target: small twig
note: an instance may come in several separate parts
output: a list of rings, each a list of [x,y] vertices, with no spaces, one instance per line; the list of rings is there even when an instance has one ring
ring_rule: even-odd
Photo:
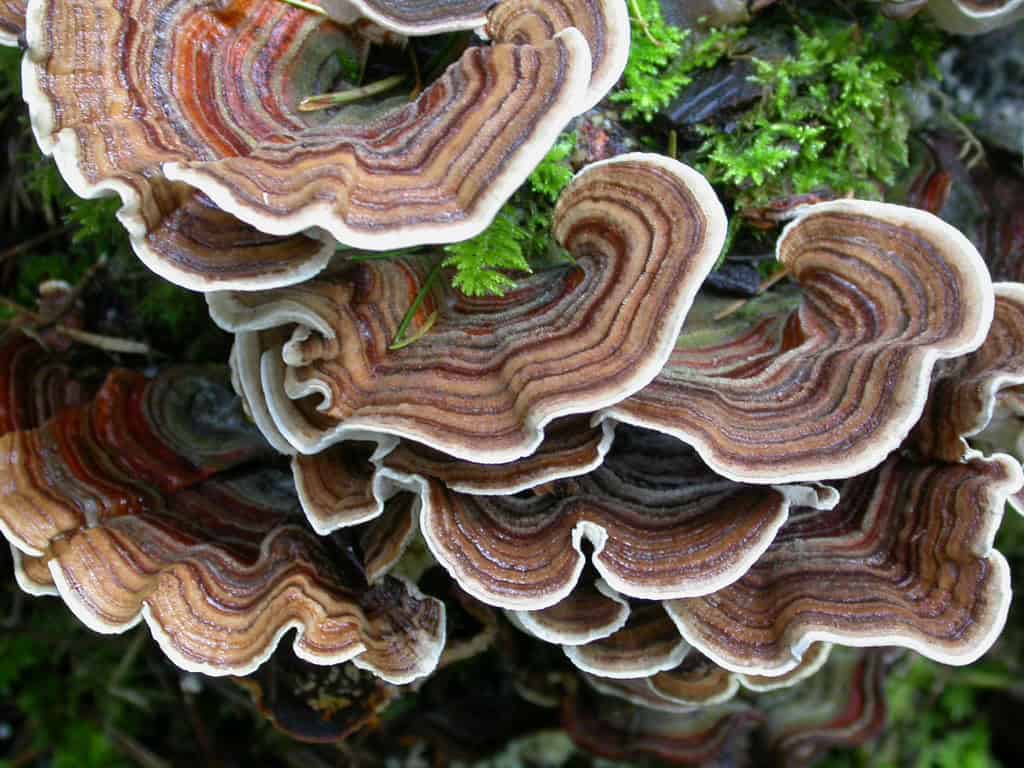
[[[404,336],[410,324],[426,298],[434,282],[440,274],[443,260],[439,260],[429,272],[412,304],[402,320],[388,349],[396,350],[404,347],[423,336],[425,332],[416,334],[412,341],[405,341]],[[436,320],[436,313],[433,313],[433,317],[429,318],[426,324],[431,328]]]
[[[746,305],[754,298],[761,295],[770,288],[785,278],[789,275],[788,269],[782,269],[761,282],[754,296],[749,298],[741,299],[731,304],[714,316],[714,321],[720,321],[730,316],[741,309]]]
[[[986,158],[986,152],[983,144],[971,130],[952,110],[953,103],[951,97],[934,86],[925,84],[926,92],[938,99],[942,108],[942,116],[950,122],[963,137],[964,143],[959,154],[959,158],[969,170]],[[973,150],[974,156],[970,157]]]
[[[149,355],[153,352],[147,343],[137,341],[87,332],[61,325],[55,325],[54,330],[67,337],[82,344],[106,351],[127,354]]]
[[[109,735],[118,749],[132,759],[135,763],[143,768],[172,768],[172,764],[154,753],[142,744],[127,734],[115,728],[109,728]]]
[[[639,6],[638,0],[629,0],[631,9],[634,16],[632,20],[639,24],[642,30],[649,41],[657,47],[662,47],[662,42],[658,40],[654,37],[646,20]]]
[[[0,253],[0,264],[52,239],[54,239],[68,232],[72,229],[72,225],[65,225],[46,232],[9,248]]]
[[[53,323],[52,320],[24,307],[0,295],[0,305],[10,308],[29,320],[31,324],[12,326],[9,331],[20,332],[39,343],[44,349],[48,347],[39,334],[42,329],[52,330],[59,334],[79,343],[106,351],[133,354],[149,355],[153,351],[146,343],[128,339],[87,332],[58,323]]]
[[[327,109],[355,102],[391,90],[407,80],[406,76],[401,74],[382,79],[368,85],[343,91],[307,97],[300,102],[298,106],[299,111],[306,112]]]
[[[327,11],[323,8],[313,3],[306,2],[303,0],[281,0],[285,3],[294,7],[320,15],[327,16]]]
[[[414,99],[419,95],[423,88],[423,86],[419,64],[414,45],[410,44],[407,47],[412,64],[415,81],[413,89],[410,95],[410,99]]]
[[[678,135],[676,129],[671,129],[668,135],[667,156],[674,160],[678,159]]]

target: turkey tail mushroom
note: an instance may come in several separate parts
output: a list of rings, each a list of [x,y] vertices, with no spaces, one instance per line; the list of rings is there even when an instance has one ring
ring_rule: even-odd
[[[777,259],[804,291],[798,311],[781,318],[758,318],[749,332],[707,345],[682,345],[651,384],[605,412],[612,418],[668,433],[692,445],[715,472],[744,483],[801,482],[856,476],[876,466],[901,443],[922,414],[935,361],[968,353],[982,344],[993,317],[993,288],[980,254],[962,234],[933,215],[918,210],[874,202],[842,200],[807,207],[786,229],[777,244]]]
[[[91,405],[65,409],[39,429],[11,433],[0,438],[0,530],[36,569],[44,562],[61,597],[82,621],[98,632],[122,632],[144,619],[167,656],[183,668],[214,675],[247,674],[263,663],[289,629],[299,630],[292,646],[299,657],[322,665],[349,661],[393,683],[406,683],[434,669],[444,641],[444,607],[393,578],[370,587],[335,564],[326,542],[304,529],[288,476],[265,461],[270,449],[242,416],[222,369],[171,369],[152,380],[124,370],[114,370]]]
[[[824,641],[842,645],[907,647],[941,663],[960,665],[974,661],[991,646],[1004,625],[1010,600],[1009,568],[1005,559],[992,545],[1008,496],[1020,489],[1024,478],[1019,464],[1004,455],[989,459],[975,458],[959,464],[920,463],[895,455],[874,471],[846,481],[840,488],[840,502],[831,512],[795,512],[759,561],[738,581],[710,595],[666,602],[685,640],[724,668],[752,675],[777,676],[796,668],[811,642]]]
[[[260,369],[236,356],[236,376],[242,388],[266,399],[249,405],[253,411],[268,414],[274,425],[265,432],[283,436],[296,452],[313,454],[338,441],[405,438],[466,461],[488,464],[504,464],[536,452],[548,423],[560,417],[590,412],[619,401],[651,381],[666,360],[699,285],[719,255],[726,231],[725,214],[707,180],[688,167],[660,156],[635,153],[586,167],[564,191],[555,210],[553,228],[558,241],[575,256],[576,265],[527,277],[507,296],[471,299],[436,281],[420,310],[438,312],[429,334],[402,349],[389,349],[398,328],[432,270],[431,256],[355,263],[299,286],[254,294],[233,292],[207,296],[215,322],[236,334],[239,348],[251,348],[250,334],[277,328],[291,338],[263,351]]]
[[[335,50],[363,61],[370,43],[358,25],[348,27],[278,0],[240,0],[212,5],[204,0],[31,0],[27,14],[28,51],[23,69],[24,91],[37,140],[76,193],[84,197],[117,194],[124,204],[118,214],[140,259],[163,277],[193,290],[258,290],[305,281],[325,267],[337,243],[379,250],[465,239],[480,232],[544,156],[568,121],[602,96],[622,72],[629,43],[628,20],[623,0],[504,0],[489,11],[478,4],[361,2],[365,12],[420,35],[441,27],[487,26],[494,44],[468,47],[459,59],[408,104],[399,99],[311,113],[298,108],[304,97],[319,94],[339,73]],[[67,68],[67,61],[92,62],[87,66]]]

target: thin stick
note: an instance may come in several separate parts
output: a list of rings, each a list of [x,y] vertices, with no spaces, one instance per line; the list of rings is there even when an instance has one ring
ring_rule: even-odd
[[[285,3],[297,8],[311,12],[319,15],[328,16],[327,11],[323,8],[313,3],[306,2],[303,0],[281,0]]]
[[[396,332],[394,339],[388,349],[393,350],[401,349],[424,335],[423,333],[418,333],[412,341],[404,341],[403,337],[417,312],[425,300],[434,282],[440,274],[443,260],[439,260],[433,267],[424,282]],[[428,325],[432,327],[436,318],[436,312],[434,318],[428,318]]]
[[[782,269],[760,283],[754,297],[739,300],[731,304],[714,316],[715,321],[722,320],[730,316],[750,302],[754,298],[761,295],[770,288],[783,279],[789,276],[789,269]]]
[[[64,226],[52,229],[42,234],[0,252],[0,263],[4,262],[36,246],[67,233],[72,229],[72,225],[64,225]]]
[[[383,93],[396,87],[406,80],[406,75],[395,75],[367,85],[338,92],[308,97],[302,100],[298,106],[299,111],[306,112],[327,109],[358,101],[377,94]]]
[[[410,44],[407,46],[412,64],[415,80],[414,87],[410,95],[412,99],[416,98],[422,90],[423,86],[419,64],[414,45]]]
[[[630,0],[630,5],[635,17],[635,21],[639,24],[646,37],[657,47],[662,47],[662,43],[654,37],[639,6],[638,0]]]
[[[149,355],[153,351],[146,343],[137,341],[87,332],[57,324],[53,329],[59,333],[79,343],[106,351],[127,354]]]
[[[395,251],[387,251],[376,253],[359,254],[345,259],[348,263],[358,263],[372,261],[386,261],[393,260],[416,254],[422,250],[421,246]]]
[[[111,352],[119,352],[127,354],[151,354],[151,349],[147,344],[132,340],[92,333],[58,324],[49,325],[52,321],[0,295],[0,306],[5,306],[12,309],[31,321],[35,325],[23,326],[12,326],[7,330],[18,331],[38,341],[45,347],[38,335],[38,326],[43,325],[50,327],[57,333],[85,345]]]

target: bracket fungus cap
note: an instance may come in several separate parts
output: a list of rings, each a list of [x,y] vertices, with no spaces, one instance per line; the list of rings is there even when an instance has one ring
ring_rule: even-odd
[[[742,673],[772,677],[785,674],[798,665],[811,644],[820,641],[850,646],[902,646],[944,664],[961,665],[974,661],[992,645],[1005,623],[1011,595],[1008,563],[992,544],[1008,498],[1024,484],[1020,464],[1004,455],[952,464],[917,462],[894,454],[882,466],[842,484],[839,503],[832,512],[795,512],[757,564],[730,586],[706,596],[664,603],[687,641],[722,667]]]
[[[701,348],[679,347],[657,378],[640,392],[605,410],[605,416],[670,434],[692,445],[715,472],[738,481],[755,483],[823,481],[858,475],[876,466],[901,443],[922,414],[935,361],[969,353],[983,342],[993,317],[994,297],[989,273],[976,248],[959,231],[929,213],[901,206],[860,200],[840,200],[808,206],[786,227],[777,244],[777,258],[804,290],[799,311],[780,319],[754,358],[743,356],[753,333]]]
[[[465,239],[481,232],[547,151],[570,119],[593,103],[616,80],[628,49],[629,29],[622,0],[593,2],[505,0],[488,13],[494,44],[472,47],[411,102],[363,123],[297,110],[299,100],[324,85],[310,81],[321,68],[302,64],[335,48],[360,46],[359,32],[276,0],[236,0],[213,7],[200,0],[133,0],[124,4],[86,0],[29,0],[26,30],[29,49],[23,63],[24,94],[39,147],[54,157],[63,176],[80,197],[118,195],[124,203],[118,215],[146,265],[171,281],[196,290],[257,290],[304,281],[325,267],[338,242],[378,250]],[[66,68],[64,61],[97,62],[86,69]]]
[[[378,260],[351,265],[302,285],[259,293],[221,292],[207,295],[212,318],[222,327],[239,335],[235,343],[251,348],[247,335],[278,327],[291,337],[264,350],[258,372],[252,363],[234,370],[243,389],[265,399],[249,408],[270,415],[273,434],[283,436],[295,452],[314,454],[339,441],[407,438],[463,460],[486,464],[507,463],[534,453],[543,441],[545,426],[559,417],[591,412],[627,397],[652,380],[666,361],[698,288],[720,253],[726,230],[725,212],[706,178],[687,166],[663,156],[638,153],[621,156],[586,167],[561,194],[552,225],[558,241],[576,256],[575,266],[529,276],[508,296],[469,299],[450,287],[436,287],[430,299],[439,314],[429,334],[399,351],[387,347],[429,271],[422,259]]]
[[[0,501],[0,531],[20,552],[21,581],[35,593],[56,591],[76,616],[94,631],[118,634],[144,620],[167,656],[182,668],[214,675],[247,674],[264,662],[289,630],[298,630],[292,646],[299,658],[323,665],[348,661],[393,683],[403,684],[434,670],[444,643],[444,605],[395,578],[368,585],[332,557],[328,543],[303,527],[288,475],[267,461],[268,447],[237,412],[237,401],[227,397],[226,370],[168,369],[152,380],[124,370],[113,371],[91,404],[64,409],[41,427],[0,436],[0,476],[7,491]]]

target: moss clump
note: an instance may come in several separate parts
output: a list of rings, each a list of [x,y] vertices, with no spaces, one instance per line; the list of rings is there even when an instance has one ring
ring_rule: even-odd
[[[737,209],[756,207],[788,195],[822,191],[871,198],[880,198],[882,186],[894,183],[898,171],[908,165],[909,110],[903,87],[924,76],[940,49],[943,37],[923,22],[895,23],[875,13],[862,24],[850,24],[849,20],[817,14],[807,16],[808,30],[794,28],[794,53],[776,60],[754,59],[754,79],[764,91],[759,103],[739,118],[729,133],[710,126],[700,128],[704,141],[697,151],[698,168],[733,199]]]
[[[575,147],[576,134],[564,134],[531,175],[528,181],[502,209],[489,227],[476,237],[444,247],[446,255],[442,266],[455,268],[452,284],[468,296],[502,295],[515,286],[515,280],[505,272],[532,273],[534,264],[547,260],[554,246],[551,236],[551,218],[556,200],[574,176],[568,160]]]
[[[742,27],[712,30],[707,36],[697,40],[689,30],[683,30],[666,23],[662,15],[659,0],[630,0],[632,21],[630,58],[623,76],[623,88],[610,96],[611,103],[623,105],[623,118],[627,120],[640,119],[649,123],[658,111],[667,106],[684,87],[693,81],[695,73],[711,68],[736,51],[748,31]]]

